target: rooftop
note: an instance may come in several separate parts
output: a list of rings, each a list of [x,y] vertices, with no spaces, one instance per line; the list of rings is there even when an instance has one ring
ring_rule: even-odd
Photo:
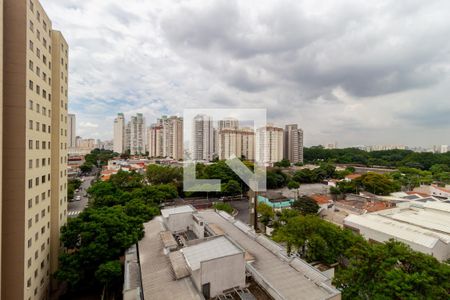
[[[206,241],[196,245],[187,247],[180,250],[183,254],[189,267],[193,270],[197,270],[200,269],[201,262],[223,257],[234,255],[241,253],[243,254],[243,251],[240,249],[224,236],[222,236]]]
[[[144,299],[164,300],[169,299],[198,300],[204,299],[199,295],[189,276],[176,281],[169,257],[164,254],[164,247],[160,236],[160,232],[165,231],[164,225],[161,217],[156,217],[151,221],[144,224],[145,236],[138,242],[139,252],[139,257],[142,276],[141,275],[143,289]]]
[[[424,246],[428,248],[432,248],[439,241],[450,245],[450,204],[439,202],[427,202],[418,204],[412,203],[410,207],[389,209],[375,213],[368,214],[359,216],[355,215],[349,215],[345,220],[345,224],[350,226],[358,224],[384,233],[396,238]]]
[[[255,273],[267,283],[274,292],[278,294],[280,299],[299,299],[299,294],[304,299],[312,300],[319,299],[328,299],[339,294],[339,291],[332,287],[328,278],[319,271],[301,260],[288,258],[285,254],[285,249],[262,235],[257,235],[252,232],[251,228],[230,217],[223,216],[211,210],[198,211],[206,222],[216,224],[235,242],[242,248],[253,256],[254,262],[247,265],[247,269]]]
[[[196,211],[195,208],[190,205],[184,205],[182,206],[172,207],[164,209],[161,210],[161,215],[165,218],[169,217],[171,215],[181,213],[187,213],[191,212],[191,213]]]

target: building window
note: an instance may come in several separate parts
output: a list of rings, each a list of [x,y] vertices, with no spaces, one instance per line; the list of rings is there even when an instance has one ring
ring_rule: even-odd
[[[32,41],[30,39],[29,44],[29,48],[33,53],[34,51],[34,45]]]
[[[37,30],[36,29],[37,38],[40,42],[40,32],[41,31]]]
[[[43,175],[41,177],[41,182],[44,183],[46,182],[46,177],[47,176]]]
[[[32,90],[35,88],[32,86],[34,86],[33,81],[29,80],[29,89]]]
[[[39,159],[36,159],[36,168],[40,167],[39,166]]]
[[[32,238],[28,239],[27,245],[28,243],[28,247],[29,249],[32,245],[32,239],[30,239]]]
[[[31,100],[29,100],[29,109],[32,110],[33,110],[33,101]]]
[[[36,131],[40,131],[40,123],[38,122],[36,122]]]
[[[39,59],[40,57],[40,49],[38,48],[36,48],[36,55]]]
[[[31,140],[29,140],[29,144],[28,147],[29,149],[33,149],[33,141]]]
[[[36,141],[36,149],[39,150],[39,141]]]
[[[35,196],[35,204],[38,205],[39,203],[39,196]]]
[[[29,69],[32,71],[34,71],[34,65],[32,60],[29,60]]]
[[[32,206],[32,199],[29,199],[28,202],[28,208],[31,208]]]
[[[40,113],[40,105],[38,104],[36,104],[36,112],[39,113]]]
[[[33,121],[31,120],[29,120],[29,129],[32,130],[33,128]]]
[[[32,261],[30,257],[27,262],[27,267],[30,268],[32,263]]]
[[[28,188],[32,188],[33,184],[33,183],[32,179],[29,179],[28,182]]]
[[[42,158],[42,166],[45,166],[46,164],[46,159],[44,158]]]
[[[29,24],[29,28],[33,33],[34,31],[34,25],[32,21],[30,19]]]
[[[28,228],[31,228],[32,226],[32,219],[31,217],[28,221]]]
[[[35,180],[35,185],[38,186],[39,184],[39,177],[36,177]]]
[[[32,169],[33,161],[31,158],[29,161],[29,169]]]
[[[31,287],[31,279],[30,277],[27,281],[27,286],[28,288]]]

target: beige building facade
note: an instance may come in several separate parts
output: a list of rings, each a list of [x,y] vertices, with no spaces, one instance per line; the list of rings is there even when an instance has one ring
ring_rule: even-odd
[[[254,131],[248,128],[238,129],[226,128],[219,131],[219,147],[218,154],[220,160],[228,159],[234,157],[240,158],[244,158],[248,160],[254,160],[255,135]]]
[[[68,85],[68,47],[61,33],[53,31],[51,22],[39,2],[35,0],[3,0],[3,55],[5,63],[3,67],[3,95],[5,100],[2,105],[3,133],[3,141],[9,141],[1,146],[3,160],[2,171],[2,204],[1,299],[47,299],[50,291],[51,274],[57,267],[57,258],[59,254],[59,228],[66,222],[67,208],[67,170],[67,107]]]

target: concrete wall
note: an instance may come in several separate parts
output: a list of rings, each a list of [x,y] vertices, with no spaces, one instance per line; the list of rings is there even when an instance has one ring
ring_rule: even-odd
[[[187,227],[192,228],[193,223],[192,212],[188,212],[184,213],[179,213],[171,215],[166,219],[166,223],[170,231],[175,232],[186,231]]]
[[[200,221],[202,225],[194,221],[191,229],[196,235],[199,239],[203,239],[204,237],[204,225],[205,225],[203,220],[199,220],[199,223]]]
[[[201,273],[200,277],[201,281],[199,287],[201,292],[201,286],[204,284],[209,282],[211,286],[210,296],[214,297],[220,294],[225,290],[236,286],[243,287],[245,286],[245,266],[244,253],[234,255],[202,262],[200,267]]]

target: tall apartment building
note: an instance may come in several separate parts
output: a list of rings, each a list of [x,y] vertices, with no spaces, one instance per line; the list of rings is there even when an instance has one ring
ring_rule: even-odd
[[[2,157],[2,180],[1,283],[1,299],[45,299],[49,296],[51,274],[57,267],[59,251],[59,229],[66,222],[67,210],[67,176],[66,172],[67,154],[68,46],[60,32],[53,31],[51,22],[40,4],[37,0],[2,0],[0,5],[3,9],[3,43],[2,47],[4,60],[3,71],[3,103],[2,108],[3,134]]]
[[[68,124],[67,128],[68,132],[68,147],[71,148],[76,148],[76,118],[75,114],[68,114]]]
[[[218,155],[220,160],[228,159],[235,156],[239,158],[243,157],[248,160],[254,160],[255,139],[255,134],[253,130],[249,128],[237,129],[229,128],[225,128],[219,131],[219,148]]]
[[[120,154],[124,152],[125,148],[124,146],[125,140],[125,119],[123,113],[118,113],[117,117],[114,119],[113,134],[114,134],[113,139],[113,151]]]
[[[157,126],[162,129],[161,133],[162,137],[161,136],[162,145],[160,145],[162,151],[161,151],[159,156],[172,158],[178,160],[183,158],[183,119],[179,117],[175,116],[164,116],[157,120]],[[155,144],[159,140],[152,140],[152,143]],[[151,134],[149,137],[152,138]]]
[[[150,157],[163,157],[163,126],[157,123],[151,125],[151,126],[147,128],[147,144],[146,151],[148,151]]]
[[[290,124],[285,126],[284,137],[284,158],[289,160],[292,163],[303,163],[303,133],[302,129],[298,128],[298,124]]]
[[[132,116],[130,121],[128,122],[126,130],[126,149],[129,149],[131,155],[141,154],[145,154],[146,134],[145,135],[146,128],[145,123],[145,119],[141,113],[136,114],[136,116]]]
[[[225,118],[223,119],[218,121],[218,127],[219,131],[223,129],[238,129],[239,127],[239,120],[238,120],[234,118]]]
[[[192,137],[192,160],[203,160],[210,161],[213,159],[214,151],[214,133],[213,122],[211,117],[206,115],[196,115],[193,120]]]
[[[282,128],[271,125],[270,125],[257,129],[255,143],[257,148],[256,153],[256,161],[261,164],[266,165],[272,165],[276,162],[283,160],[283,146],[284,142],[283,135],[284,133]]]

